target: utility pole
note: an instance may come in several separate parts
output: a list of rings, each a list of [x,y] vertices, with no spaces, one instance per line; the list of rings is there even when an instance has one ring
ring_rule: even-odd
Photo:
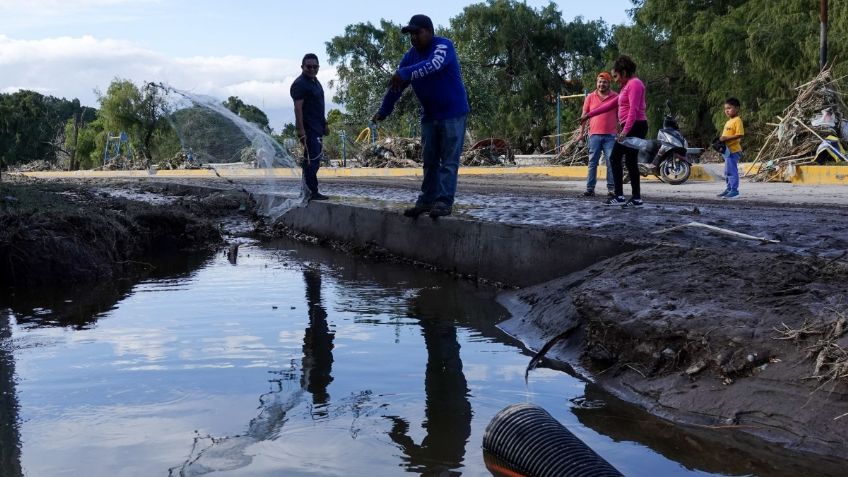
[[[822,70],[826,67],[827,61],[827,47],[828,25],[828,0],[820,0],[820,55],[819,62],[820,70]]]

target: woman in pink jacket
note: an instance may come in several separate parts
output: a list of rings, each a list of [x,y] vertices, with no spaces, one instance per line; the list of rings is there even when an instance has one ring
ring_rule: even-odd
[[[590,111],[580,118],[581,124],[590,118],[618,108],[619,133],[611,155],[611,164],[614,183],[614,196],[605,201],[605,205],[617,205],[625,207],[641,207],[643,203],[640,192],[640,177],[637,163],[638,157],[638,150],[624,146],[621,142],[625,137],[636,137],[644,139],[648,131],[646,111],[646,91],[644,83],[636,76],[636,65],[629,56],[622,55],[617,58],[612,69],[612,76],[622,87],[617,97]],[[623,178],[622,157],[630,175],[632,195],[630,200],[626,200],[623,193]]]

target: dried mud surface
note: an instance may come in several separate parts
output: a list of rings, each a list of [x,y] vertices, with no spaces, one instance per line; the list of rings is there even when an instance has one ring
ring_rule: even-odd
[[[717,437],[746,433],[797,450],[848,460],[848,376],[837,377],[845,363],[819,357],[822,342],[829,336],[833,350],[848,349],[845,321],[848,314],[848,262],[793,254],[727,251],[660,246],[614,257],[575,274],[516,292],[504,298],[516,317],[502,326],[511,333],[525,338],[533,348],[569,329],[570,334],[547,355],[570,363],[580,372],[622,399],[636,403],[654,415],[717,432]],[[809,333],[788,333],[805,328]]]

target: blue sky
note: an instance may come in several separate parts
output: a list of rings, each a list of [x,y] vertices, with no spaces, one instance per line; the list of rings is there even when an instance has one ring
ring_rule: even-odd
[[[135,81],[163,81],[176,87],[225,99],[229,94],[266,109],[275,130],[293,117],[288,90],[292,80],[300,73],[299,62],[304,52],[313,51],[322,59],[322,70],[319,77],[325,85],[335,73],[325,60],[325,41],[342,33],[346,25],[368,21],[376,23],[383,18],[402,24],[414,13],[427,13],[437,25],[445,25],[467,5],[476,2],[435,0],[414,3],[382,0],[354,1],[186,0],[0,0],[0,92],[30,89],[61,97],[78,97],[84,104],[96,105],[95,88],[105,90],[112,78],[117,76]],[[628,22],[627,10],[633,7],[630,0],[610,0],[599,2],[562,0],[555,2],[567,20],[580,15],[587,19],[602,19],[611,24]],[[526,0],[526,4],[535,7],[546,5],[548,1]]]

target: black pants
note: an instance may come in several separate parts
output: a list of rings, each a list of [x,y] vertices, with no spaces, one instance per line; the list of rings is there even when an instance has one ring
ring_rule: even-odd
[[[623,196],[623,177],[622,158],[627,168],[630,179],[632,194],[632,198],[637,199],[641,199],[640,188],[640,176],[638,168],[638,150],[628,147],[616,142],[613,148],[610,159],[614,186],[614,192],[616,196]],[[648,127],[647,121],[642,120],[634,122],[633,126],[627,136],[644,139],[647,135]]]
[[[323,155],[323,150],[322,137],[319,133],[307,132],[304,144],[304,156],[302,164],[303,175],[303,179],[308,189],[314,194],[318,193],[318,184],[317,175]]]

